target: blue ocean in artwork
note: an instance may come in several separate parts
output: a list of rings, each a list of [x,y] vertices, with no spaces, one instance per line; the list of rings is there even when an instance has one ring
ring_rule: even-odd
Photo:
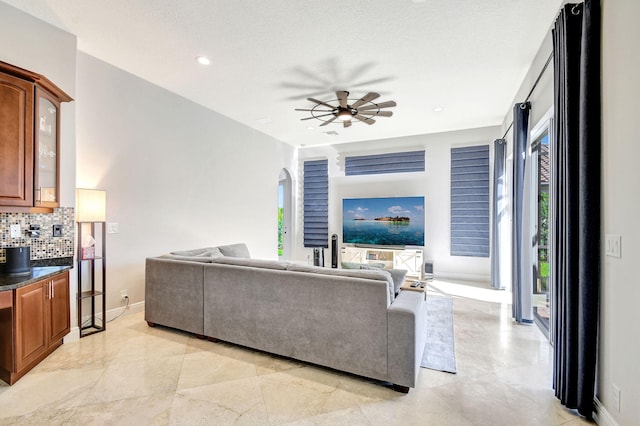
[[[402,246],[406,245],[423,246],[425,225],[424,214],[424,197],[394,197],[390,198],[371,198],[343,199],[343,242],[352,244],[387,245]]]

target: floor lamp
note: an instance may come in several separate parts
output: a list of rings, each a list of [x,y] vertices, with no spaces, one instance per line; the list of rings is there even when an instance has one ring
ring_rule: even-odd
[[[77,273],[78,271],[77,305],[78,323],[81,338],[99,332],[106,330],[106,212],[106,191],[93,189],[76,189],[76,217],[78,232]],[[83,303],[87,299],[90,305],[89,315],[88,319],[83,319]],[[101,236],[100,235],[101,251],[96,251],[95,240],[97,228],[100,228]],[[101,318],[97,317],[96,306],[96,298],[101,299]],[[96,281],[96,266],[102,273],[98,284]],[[88,227],[90,234],[83,237],[83,233]]]

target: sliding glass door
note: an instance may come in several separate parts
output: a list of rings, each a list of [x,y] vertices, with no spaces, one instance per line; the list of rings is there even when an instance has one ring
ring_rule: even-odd
[[[549,194],[550,173],[549,142],[549,119],[544,127],[536,133],[532,132],[531,156],[532,170],[531,192],[532,196],[533,230],[532,246],[533,282],[533,291],[532,298],[534,321],[545,335],[549,338],[549,332],[551,312],[550,307],[549,254],[549,205],[550,201]]]

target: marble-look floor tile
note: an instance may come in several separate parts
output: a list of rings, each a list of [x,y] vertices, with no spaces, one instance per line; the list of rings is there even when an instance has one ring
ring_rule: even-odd
[[[295,421],[283,424],[286,426],[369,426],[373,425],[358,406],[345,409],[306,418],[302,420]]]
[[[92,425],[142,426],[143,425],[156,426],[167,425],[169,421],[170,409],[175,396],[175,392],[169,392],[140,397],[132,398],[94,404],[87,404],[82,406],[76,407],[66,421],[65,425],[73,426]]]
[[[256,377],[256,365],[210,352],[196,352],[185,355],[178,384],[178,390],[186,389],[249,377]]]
[[[224,342],[213,343],[183,332],[163,327],[147,327],[143,312],[126,315],[109,324],[107,331],[65,344],[13,386],[0,383],[0,425],[78,425],[82,424],[145,425],[413,425],[552,425],[580,426],[591,424],[560,404],[551,389],[552,354],[550,345],[535,326],[522,326],[512,323],[510,305],[477,300],[463,296],[460,285],[440,285],[440,291],[454,288],[454,331],[458,374],[452,374],[426,369],[420,370],[416,387],[407,394],[396,393],[387,384]],[[489,291],[483,291],[484,297],[492,297]]]
[[[184,355],[171,355],[158,358],[149,356],[143,360],[135,360],[130,362],[122,361],[110,365],[90,391],[86,397],[85,403],[100,403],[170,392],[176,392]]]
[[[270,425],[266,408],[260,390],[260,382],[256,377],[252,377],[221,383],[181,390],[177,392],[171,409],[169,424],[174,425]]]
[[[93,389],[105,369],[77,369],[75,370],[63,370],[56,372],[44,372],[38,373],[32,372],[26,375],[11,387],[10,391],[4,392],[0,395],[0,418],[20,416],[38,412],[54,411],[77,406],[84,403],[86,394]]]
[[[344,377],[334,372],[316,367],[310,366],[299,369],[276,373],[259,377],[262,393],[271,424],[277,425],[355,407],[368,402],[377,401],[368,396],[346,390],[349,386],[340,387]]]

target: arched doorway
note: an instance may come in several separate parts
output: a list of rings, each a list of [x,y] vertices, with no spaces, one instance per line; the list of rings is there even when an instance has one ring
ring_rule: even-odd
[[[290,173],[286,169],[282,169],[279,176],[278,195],[278,258],[281,260],[291,260],[291,238],[292,220],[293,215],[291,197],[292,199],[292,181]]]

